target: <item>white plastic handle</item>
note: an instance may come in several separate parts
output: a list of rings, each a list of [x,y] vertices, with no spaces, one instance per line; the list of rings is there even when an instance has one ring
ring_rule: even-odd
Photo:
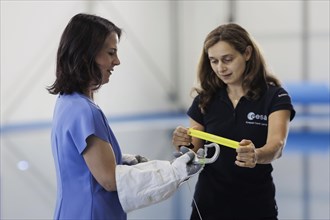
[[[194,163],[199,164],[207,164],[215,162],[220,154],[220,148],[218,144],[214,143],[211,143],[203,146],[205,147],[204,153],[205,151],[204,156],[203,158],[199,158],[195,157],[194,162]],[[210,147],[215,147],[215,151],[214,155],[210,158],[204,158],[206,157],[208,148],[212,148]]]

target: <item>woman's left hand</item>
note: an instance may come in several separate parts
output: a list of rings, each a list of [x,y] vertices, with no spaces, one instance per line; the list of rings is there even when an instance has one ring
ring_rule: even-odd
[[[243,139],[239,144],[239,146],[236,150],[237,154],[235,163],[237,166],[244,167],[253,168],[256,166],[257,162],[257,158],[256,149],[252,141]]]

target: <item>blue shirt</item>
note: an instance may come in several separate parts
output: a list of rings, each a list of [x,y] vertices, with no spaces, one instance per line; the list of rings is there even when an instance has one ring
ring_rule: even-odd
[[[57,178],[57,196],[56,207],[54,217],[56,219],[120,219],[127,219],[126,213],[122,209],[117,193],[106,191],[96,180],[88,168],[82,155],[87,145],[86,140],[90,135],[94,135],[103,140],[111,144],[114,152],[117,164],[121,164],[121,150],[104,114],[96,104],[85,96],[77,93],[68,95],[59,95],[55,107],[53,119],[51,140]]]

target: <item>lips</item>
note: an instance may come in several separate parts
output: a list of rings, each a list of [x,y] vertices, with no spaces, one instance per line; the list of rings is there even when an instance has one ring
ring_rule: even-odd
[[[223,74],[220,76],[227,77],[231,75],[233,74],[231,73],[227,73],[229,74]]]
[[[231,73],[227,74],[219,75],[223,78],[228,78],[233,74]]]

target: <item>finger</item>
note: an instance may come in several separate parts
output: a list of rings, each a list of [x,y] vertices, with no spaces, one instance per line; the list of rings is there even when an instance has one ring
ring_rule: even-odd
[[[194,147],[195,146],[191,143],[187,144],[189,145],[183,145],[186,147],[190,149],[193,149]],[[181,144],[181,146],[182,146],[182,145]]]
[[[173,147],[174,145],[176,149],[178,151],[180,151],[180,147],[184,146],[190,148],[190,145],[185,143],[180,142],[182,143],[177,144],[179,143],[173,143]]]
[[[237,161],[236,159],[235,164],[240,167],[245,167],[245,163],[238,160]]]
[[[201,149],[198,149],[197,153],[196,153],[198,158],[204,158],[205,156],[205,150],[203,148],[199,148]]]
[[[179,136],[183,135],[187,135],[188,133],[188,129],[184,127],[180,126],[178,126],[174,131],[173,133],[176,134],[180,135]]]
[[[172,140],[173,139],[175,141],[180,141],[191,142],[192,139],[191,136],[186,135],[188,134],[180,133],[174,133],[173,136]]]
[[[184,154],[190,151],[190,149],[184,146],[182,146],[180,147],[180,151],[183,155]]]
[[[255,147],[254,146],[253,144],[249,144],[251,145],[243,146],[239,146],[236,150],[237,153],[250,153],[254,152]]]
[[[135,156],[139,164],[140,163],[146,162],[149,160],[145,157],[140,155],[137,155]]]
[[[192,160],[193,160],[194,156],[195,156],[194,152],[190,151],[191,152],[188,152],[182,155],[178,158],[176,159],[183,162],[187,164],[188,163]]]
[[[236,160],[235,163],[237,166],[249,168],[254,168],[256,165],[257,164],[253,163],[244,162]]]
[[[177,158],[183,155],[182,154],[182,153],[178,151],[174,151],[176,152],[173,152],[173,156],[176,158]]]
[[[248,155],[244,156],[236,156],[236,160],[246,163],[254,163],[255,160],[253,156],[249,156]]]
[[[254,158],[256,157],[255,154],[255,148],[249,148],[247,152],[238,152],[237,155],[239,158],[246,159]]]
[[[174,143],[184,145],[189,145],[191,143],[191,139],[189,138],[173,138],[172,141]]]
[[[195,155],[195,153],[193,151],[189,150],[189,152],[185,153],[189,156],[190,160],[189,159],[188,163],[192,161],[194,159]]]
[[[188,135],[185,131],[181,132],[177,130],[176,129],[173,133],[173,137],[172,139],[176,141],[190,141],[191,143],[191,136]]]
[[[199,172],[203,167],[203,165],[201,164],[191,164],[187,167],[188,169],[188,175],[190,176],[195,174]]]
[[[190,140],[186,141],[184,141],[172,140],[172,143],[174,147],[175,145],[178,149],[179,151],[179,147],[182,146],[186,146],[190,148],[190,145],[191,147],[192,148],[194,147],[192,146],[191,145],[191,141]]]
[[[239,145],[243,145],[241,146],[247,145],[253,142],[250,140],[244,139],[240,141]]]
[[[249,147],[243,146],[239,146],[236,150],[237,153],[246,153],[251,151]]]

